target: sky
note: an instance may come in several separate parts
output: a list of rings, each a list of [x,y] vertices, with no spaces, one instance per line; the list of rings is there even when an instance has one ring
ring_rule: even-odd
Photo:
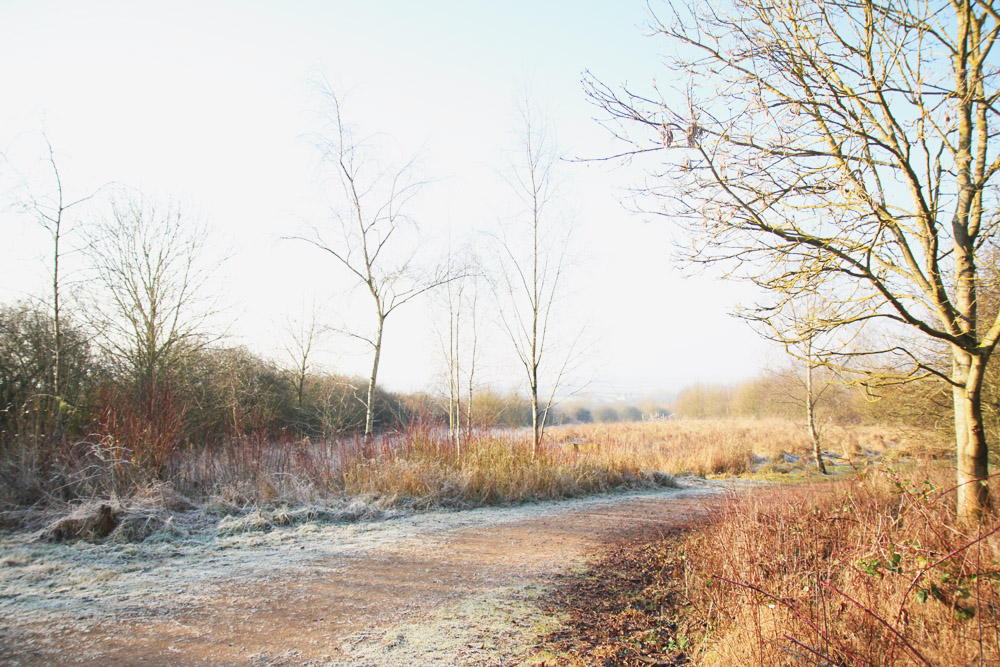
[[[433,263],[449,245],[471,244],[490,257],[488,239],[522,211],[508,181],[521,143],[517,108],[526,101],[548,125],[562,155],[572,158],[603,157],[621,149],[597,121],[579,80],[586,70],[609,84],[640,84],[669,77],[660,64],[661,42],[646,35],[646,0],[513,2],[302,1],[287,3],[242,1],[74,2],[4,0],[0,5],[0,146],[7,158],[0,170],[1,222],[7,242],[0,247],[0,303],[45,294],[48,273],[46,233],[17,207],[20,181],[45,191],[41,129],[52,143],[68,195],[87,195],[106,183],[126,184],[159,201],[172,201],[211,231],[204,262],[214,268],[207,288],[219,308],[212,324],[228,343],[242,344],[281,362],[289,322],[316,307],[330,324],[364,327],[371,320],[367,304],[346,274],[321,252],[288,238],[328,224],[339,194],[314,149],[324,103],[314,82],[322,75],[343,97],[346,120],[372,139],[373,156],[389,169],[413,158],[415,171],[426,184],[410,208],[423,236],[421,258]],[[571,234],[568,268],[552,336],[563,344],[582,330],[585,346],[573,383],[602,394],[638,394],[701,382],[737,382],[781,357],[730,313],[755,297],[749,286],[694,272],[673,260],[673,246],[685,240],[668,220],[630,211],[621,203],[644,176],[638,167],[570,158],[554,165],[559,187],[545,223]],[[440,299],[432,295],[404,306],[388,320],[380,381],[391,390],[435,390],[441,387]],[[498,383],[514,387],[520,376],[497,322],[484,323],[485,374]],[[370,362],[366,350],[341,337],[329,336],[321,344],[316,360],[331,370],[365,376]],[[73,220],[67,244],[77,243],[102,208],[97,200]],[[71,276],[86,288],[88,276],[79,253],[66,259]]]

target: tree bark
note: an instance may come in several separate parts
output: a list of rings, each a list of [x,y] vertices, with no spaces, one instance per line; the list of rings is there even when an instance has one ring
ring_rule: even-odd
[[[59,269],[62,206],[60,189],[60,210],[54,225],[53,236],[54,245],[53,260],[53,277],[52,281],[53,297],[53,315],[54,337],[53,366],[53,393],[55,404],[55,427],[54,436],[56,441],[61,443],[64,438],[62,383],[62,373],[61,375],[63,341],[61,315]]]
[[[532,450],[532,459],[536,456],[540,444],[542,433],[542,426],[539,415],[539,406],[537,385],[532,385],[531,390],[532,427],[533,431]]]
[[[955,431],[957,450],[957,515],[969,520],[977,521],[993,508],[986,480],[988,476],[988,452],[983,419],[981,394],[985,361],[982,357],[956,352],[953,368],[958,382],[953,387]]]
[[[822,458],[821,446],[819,434],[816,427],[815,418],[815,402],[813,390],[813,372],[814,368],[812,362],[807,362],[806,377],[806,406],[808,427],[813,447],[814,460],[820,473],[826,475],[827,471]]]
[[[364,437],[366,441],[371,440],[373,435],[375,391],[381,351],[383,330],[385,317],[381,313],[378,320],[376,336],[374,344],[374,353],[372,369],[367,389],[366,410],[366,417]]]

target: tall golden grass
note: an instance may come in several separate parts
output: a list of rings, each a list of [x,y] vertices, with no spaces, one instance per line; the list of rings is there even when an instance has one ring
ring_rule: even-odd
[[[533,664],[586,666],[663,664],[769,666],[956,667],[1000,665],[1000,516],[990,515],[981,523],[966,523],[956,517],[953,466],[944,463],[898,466],[882,463],[859,470],[859,475],[831,483],[775,486],[732,495],[727,502],[714,502],[706,525],[648,543],[625,544],[608,552],[596,566],[552,595],[565,606],[567,623],[542,641]],[[992,479],[992,493],[1000,493],[1000,479]]]
[[[1000,519],[992,517],[980,525],[962,524],[955,516],[952,474],[945,466],[925,466],[901,476],[889,467],[871,470],[853,481],[818,487],[802,486],[745,495],[721,510],[714,525],[686,539],[680,548],[686,599],[701,616],[707,637],[700,649],[698,664],[783,665],[817,664],[891,667],[898,665],[1000,665]]]
[[[601,460],[626,460],[637,466],[678,475],[739,475],[751,472],[764,461],[782,462],[786,453],[807,462],[813,449],[805,425],[782,419],[715,419],[711,420],[668,420],[649,422],[560,426],[549,431],[549,436],[555,445],[579,449]],[[937,433],[919,428],[831,424],[822,429],[822,449],[846,461],[888,456],[934,459],[949,455],[949,445]]]
[[[366,441],[359,437],[311,441],[305,440],[275,441],[266,434],[241,435],[217,446],[180,448],[165,468],[164,480],[193,501],[233,506],[319,502],[329,498],[362,497],[378,500],[382,505],[405,504],[416,506],[471,506],[583,495],[618,488],[669,483],[668,475],[740,475],[755,471],[780,473],[807,470],[810,447],[804,426],[781,420],[671,421],[558,427],[550,429],[537,456],[531,456],[530,433],[514,430],[481,431],[456,446],[444,430],[426,424]],[[80,443],[77,460],[67,461],[59,486],[60,498],[126,497],[142,491],[148,480],[140,466],[134,468],[126,451],[129,444],[108,436],[95,443]],[[824,449],[840,455],[842,461],[880,456],[937,456],[942,446],[920,430],[831,426],[824,431]],[[0,508],[17,506],[17,496],[0,491]],[[4,477],[17,475],[17,466],[4,464]],[[786,454],[801,459],[796,466],[787,465]]]
[[[544,448],[533,458],[529,436],[512,432],[479,434],[463,442],[459,450],[443,437],[417,433],[375,455],[355,457],[344,465],[341,490],[346,495],[399,499],[416,505],[481,505],[575,496],[606,491],[615,488],[672,483],[668,477],[654,475],[637,461],[624,457],[601,458],[585,456],[557,447]]]

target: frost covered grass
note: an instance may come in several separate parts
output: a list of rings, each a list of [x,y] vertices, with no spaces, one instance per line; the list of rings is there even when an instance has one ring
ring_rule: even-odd
[[[353,567],[359,556],[446,544],[454,533],[473,526],[489,531],[490,527],[577,510],[600,510],[605,506],[663,491],[639,491],[632,493],[505,507],[487,507],[463,511],[440,510],[412,513],[374,508],[357,501],[312,508],[276,508],[243,515],[213,516],[197,509],[175,512],[171,529],[154,533],[141,543],[106,541],[95,543],[80,540],[56,543],[38,540],[28,531],[0,535],[0,616],[6,620],[0,629],[0,647],[31,638],[58,653],[60,632],[83,633],[113,624],[155,618],[168,620],[189,610],[204,608],[228,590],[241,590],[273,579],[284,581],[329,578],[336,567]],[[366,511],[379,520],[348,523],[336,521],[339,512],[352,513]]]
[[[616,489],[672,485],[671,477],[628,456],[589,456],[557,445],[543,448],[533,457],[528,436],[516,431],[491,431],[476,434],[457,445],[438,429],[420,427],[399,433],[384,434],[373,439],[351,438],[316,441],[276,441],[254,435],[232,439],[219,446],[190,448],[177,452],[159,478],[151,478],[130,464],[110,442],[82,446],[78,460],[63,462],[63,468],[32,495],[0,494],[0,526],[26,522],[25,498],[34,499],[34,504],[65,510],[65,502],[100,499],[133,505],[169,488],[175,495],[210,510],[227,512],[280,505],[311,505],[361,498],[382,508],[472,507],[580,496]]]
[[[45,492],[21,498],[0,486],[0,526],[41,528],[40,522],[54,514],[67,519],[80,505],[107,504],[113,514],[112,531],[94,530],[91,537],[140,540],[163,528],[174,510],[198,506],[209,513],[239,515],[244,525],[295,523],[318,507],[334,507],[332,517],[361,519],[394,509],[466,508],[581,496],[618,489],[670,486],[674,475],[735,476],[754,473],[778,480],[809,473],[811,448],[802,425],[780,420],[671,420],[640,423],[553,427],[537,455],[532,456],[528,433],[516,431],[484,431],[455,445],[440,428],[419,427],[366,440],[362,438],[280,441],[252,435],[233,439],[215,447],[193,447],[178,452],[159,480],[146,477],[127,463],[108,442],[81,446],[78,459],[63,461],[63,472],[51,477]],[[933,435],[916,429],[829,425],[824,432],[824,448],[832,469],[847,469],[854,461],[898,457],[934,458],[946,449]],[[71,524],[53,529],[53,535],[86,537],[89,529]],[[26,507],[24,498],[36,499]]]

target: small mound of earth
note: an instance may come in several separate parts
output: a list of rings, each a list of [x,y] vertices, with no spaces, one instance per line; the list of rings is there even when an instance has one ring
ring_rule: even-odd
[[[118,527],[124,512],[121,507],[105,503],[93,503],[79,506],[68,515],[60,518],[52,522],[38,533],[34,539],[51,542],[59,542],[75,540],[97,541],[106,538]]]
[[[121,542],[141,542],[156,533],[166,531],[173,532],[174,514],[198,509],[196,505],[167,485],[154,485],[129,499],[125,505],[115,500],[89,502],[75,507],[66,515],[51,521],[35,534],[35,540],[49,542],[85,541],[90,542],[110,541]]]

